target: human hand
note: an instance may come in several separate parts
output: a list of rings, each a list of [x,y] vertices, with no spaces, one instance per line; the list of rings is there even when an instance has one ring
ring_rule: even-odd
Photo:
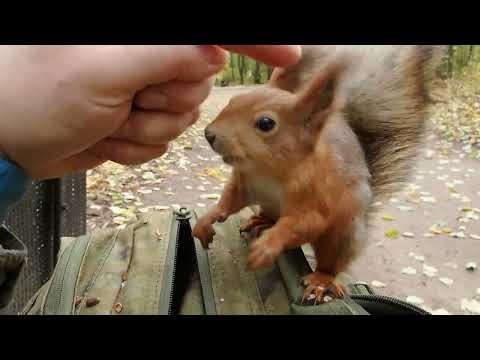
[[[116,45],[112,46],[3,46],[0,50],[0,82],[4,85],[0,91],[0,153],[4,153],[23,168],[28,175],[40,179],[57,177],[94,167],[108,160],[127,165],[141,164],[162,155],[167,149],[168,143],[179,135],[198,118],[200,104],[206,99],[213,85],[213,76],[222,69],[226,61],[226,50],[242,53],[274,66],[283,66],[296,62],[299,57],[299,48],[288,46],[236,45],[215,46],[211,45],[179,45],[133,46]]]

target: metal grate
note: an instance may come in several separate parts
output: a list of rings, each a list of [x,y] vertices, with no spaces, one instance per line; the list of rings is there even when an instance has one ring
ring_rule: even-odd
[[[56,256],[60,243],[60,236],[79,236],[86,233],[86,198],[85,175],[81,174],[56,180],[37,182],[24,197],[9,213],[7,219],[7,224],[25,244],[28,249],[28,259],[15,290],[14,298],[11,304],[0,312],[0,314],[17,314],[36,291],[50,278],[56,262]]]

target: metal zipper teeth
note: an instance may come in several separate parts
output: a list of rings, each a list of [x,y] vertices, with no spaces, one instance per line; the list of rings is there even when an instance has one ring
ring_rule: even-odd
[[[389,305],[396,305],[408,310],[415,312],[421,315],[432,315],[424,310],[412,304],[393,298],[385,296],[379,295],[350,295],[351,300],[363,300],[372,302],[383,303]]]
[[[174,249],[173,256],[173,261],[171,274],[170,281],[169,304],[168,307],[168,315],[172,315],[173,302],[175,287],[175,281],[177,266],[177,257],[179,244],[179,240],[181,227],[181,220],[177,218],[179,222],[177,229],[177,233],[175,239]]]
[[[68,258],[67,258],[65,266],[62,273],[61,272],[61,276],[54,279],[55,280],[52,284],[49,293],[57,294],[59,296],[55,300],[55,308],[59,309],[58,308],[63,301],[65,295],[63,289],[64,291],[64,284],[66,275],[69,271],[74,265],[70,260],[74,251],[75,251],[77,244],[74,245],[68,254]]]

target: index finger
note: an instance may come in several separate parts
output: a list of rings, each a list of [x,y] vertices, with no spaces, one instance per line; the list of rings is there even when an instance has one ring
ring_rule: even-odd
[[[300,60],[301,54],[301,48],[297,45],[217,45],[220,47],[228,51],[246,55],[271,66],[280,67],[284,67],[295,64]]]

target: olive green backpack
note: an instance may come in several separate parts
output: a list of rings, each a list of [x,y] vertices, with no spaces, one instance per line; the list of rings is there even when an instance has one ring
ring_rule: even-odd
[[[324,304],[302,301],[303,289],[301,283],[302,277],[311,271],[311,266],[302,249],[285,252],[270,269],[253,272],[247,270],[246,261],[248,253],[247,240],[240,234],[239,227],[242,221],[252,215],[252,209],[246,209],[239,214],[231,217],[225,223],[215,225],[215,239],[208,251],[203,249],[198,239],[192,237],[191,230],[202,211],[182,209],[178,211],[167,211],[144,214],[135,222],[120,230],[103,229],[75,239],[63,239],[70,244],[63,248],[51,279],[39,290],[26,306],[22,314],[33,315],[274,315],[356,315],[383,314],[428,314],[422,309],[395,299],[377,295],[365,284],[356,283],[346,274],[339,275],[339,281],[346,285],[350,293],[345,298]]]

